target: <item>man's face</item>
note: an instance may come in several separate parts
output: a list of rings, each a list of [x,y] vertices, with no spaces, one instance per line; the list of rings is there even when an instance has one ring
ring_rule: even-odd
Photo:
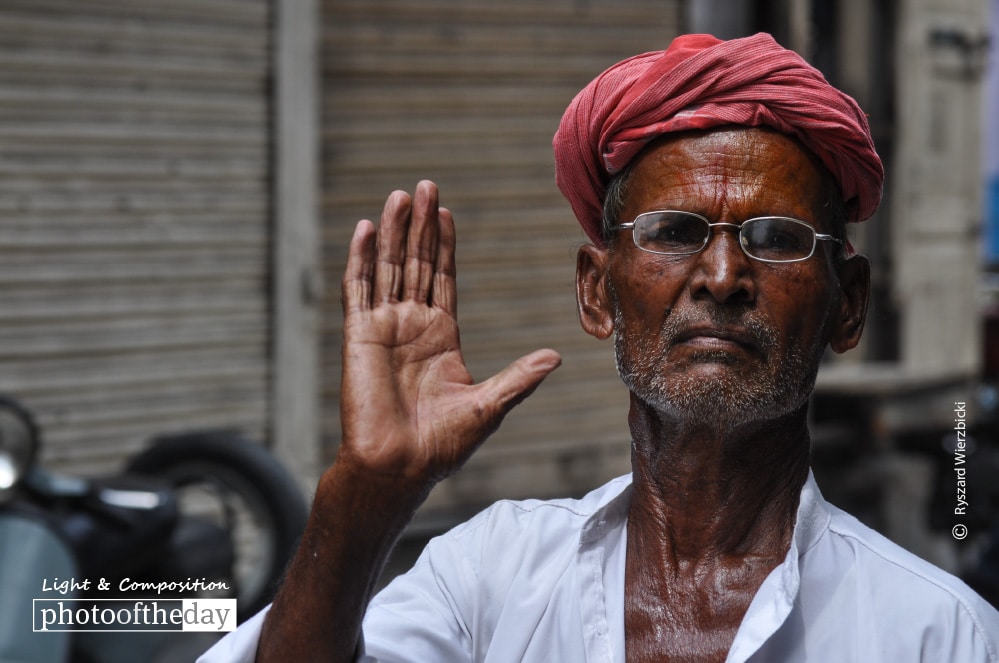
[[[811,258],[797,263],[767,264],[744,255],[733,228],[715,228],[704,251],[690,256],[662,256],[639,250],[626,229],[613,238],[608,262],[607,287],[613,318],[616,357],[621,378],[640,400],[669,416],[693,423],[710,422],[727,428],[783,416],[804,404],[813,387],[818,364],[829,339],[828,321],[839,305],[839,289],[830,242],[820,242]],[[821,170],[798,144],[783,135],[756,129],[726,129],[703,134],[686,134],[655,143],[636,159],[619,222],[629,221],[642,212],[672,209],[700,213],[712,222],[739,223],[756,216],[790,216],[828,233],[827,187]]]

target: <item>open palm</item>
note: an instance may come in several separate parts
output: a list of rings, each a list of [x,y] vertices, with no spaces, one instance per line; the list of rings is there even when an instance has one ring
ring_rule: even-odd
[[[412,199],[403,192],[394,192],[387,201],[377,230],[369,221],[359,222],[352,241],[342,288],[345,318],[343,388],[341,406],[344,437],[340,455],[366,470],[429,486],[457,470],[499,424],[507,412],[531,392],[561,361],[553,350],[540,350],[518,360],[490,379],[475,385],[463,361],[456,318],[455,247],[454,223],[448,210],[438,208],[436,185],[421,181]]]

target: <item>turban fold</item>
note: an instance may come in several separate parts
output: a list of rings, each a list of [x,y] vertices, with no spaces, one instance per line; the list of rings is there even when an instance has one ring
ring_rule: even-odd
[[[591,241],[603,246],[601,234],[603,201],[608,183],[654,138],[672,132],[707,129],[724,125],[765,126],[794,137],[813,153],[837,180],[849,214],[848,221],[861,221],[872,215],[880,202],[884,175],[881,161],[874,149],[866,116],[851,97],[831,86],[820,73],[792,51],[780,47],[769,34],[761,33],[746,38],[723,41],[709,35],[687,35],[676,38],[667,50],[641,54],[618,63],[601,74],[575,97],[563,116],[553,142],[557,183]]]

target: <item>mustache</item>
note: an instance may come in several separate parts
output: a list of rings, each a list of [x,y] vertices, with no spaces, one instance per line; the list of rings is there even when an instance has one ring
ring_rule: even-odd
[[[755,349],[768,354],[777,348],[779,335],[774,327],[761,315],[755,311],[746,309],[740,310],[728,308],[703,307],[696,309],[686,308],[669,310],[662,326],[663,339],[668,346],[676,342],[687,330],[695,328],[712,328],[722,330],[738,330],[740,337],[748,337]]]

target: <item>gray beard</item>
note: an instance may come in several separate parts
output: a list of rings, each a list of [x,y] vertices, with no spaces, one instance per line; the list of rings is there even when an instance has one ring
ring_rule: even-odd
[[[756,346],[767,360],[766,366],[749,374],[732,370],[715,379],[707,380],[686,375],[666,376],[667,353],[677,336],[696,319],[689,310],[680,313],[675,310],[668,315],[657,339],[626,327],[617,300],[616,293],[612,292],[615,328],[614,342],[617,371],[626,386],[637,398],[666,417],[694,427],[706,426],[721,431],[728,431],[745,424],[776,419],[796,410],[805,404],[813,389],[824,344],[806,348],[792,342],[789,353],[779,354],[779,333],[753,313],[728,314],[716,309],[695,317],[699,322],[708,319],[723,327],[727,319],[752,333]],[[733,358],[725,352],[708,350],[693,356],[694,361],[730,362]]]

